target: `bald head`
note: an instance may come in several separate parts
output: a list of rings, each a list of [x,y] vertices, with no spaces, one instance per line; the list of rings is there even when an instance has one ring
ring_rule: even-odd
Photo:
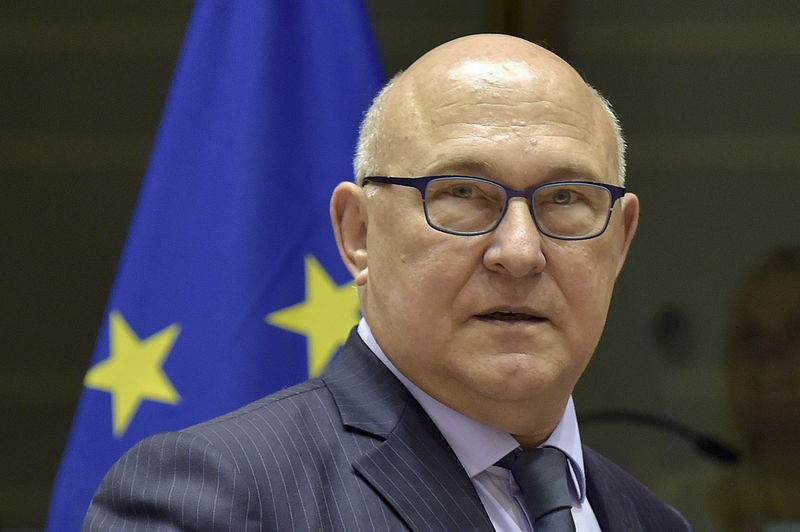
[[[545,124],[554,110],[568,109],[575,114],[577,134],[587,133],[606,137],[610,143],[610,181],[624,183],[624,143],[617,120],[607,101],[585,82],[573,68],[553,53],[526,40],[506,35],[485,34],[464,37],[445,43],[422,56],[405,71],[394,77],[376,98],[362,123],[354,166],[357,181],[370,174],[404,175],[422,175],[428,162],[417,159],[415,148],[435,141],[432,134],[436,127],[478,122],[485,128],[506,128],[510,136],[515,130],[530,132],[535,120]]]

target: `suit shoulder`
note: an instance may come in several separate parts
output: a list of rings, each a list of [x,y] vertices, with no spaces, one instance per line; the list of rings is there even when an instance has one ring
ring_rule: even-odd
[[[296,424],[301,424],[304,419],[329,418],[335,410],[331,395],[322,379],[312,379],[273,393],[228,413],[181,430],[178,432],[195,434],[212,440],[217,440],[212,435],[232,434],[239,430],[245,433],[258,432],[265,434],[264,430],[267,425],[278,425],[287,429]]]
[[[284,489],[278,480],[292,473],[296,455],[306,460],[313,451],[324,446],[327,442],[315,440],[313,434],[326,434],[315,427],[322,427],[330,434],[336,418],[330,394],[322,380],[311,380],[267,396],[230,413],[181,430],[152,435],[139,442],[120,459],[105,477],[92,503],[86,522],[86,530],[116,529],[117,525],[138,519],[142,510],[152,517],[152,522],[181,523],[184,515],[201,516],[201,522],[216,523],[215,519],[222,519],[217,529],[228,530],[228,523],[258,522],[264,511],[263,500],[270,499],[272,492]],[[187,495],[203,507],[195,508],[190,505]],[[202,513],[214,506],[210,516]],[[186,529],[199,529],[191,523]]]
[[[279,410],[290,405],[301,405],[310,401],[318,401],[320,396],[331,396],[326,386],[321,379],[311,379],[283,389],[249,403],[237,409],[187,428],[183,430],[192,431],[201,430],[210,425],[230,422],[239,418],[251,416],[260,410],[269,409]]]
[[[248,463],[256,459],[264,466],[270,463],[278,467],[291,467],[292,456],[309,446],[320,448],[328,444],[328,439],[343,431],[340,415],[329,390],[321,379],[313,379],[269,395],[229,413],[179,431],[182,435],[196,437],[212,446],[242,469],[251,470],[253,466]]]

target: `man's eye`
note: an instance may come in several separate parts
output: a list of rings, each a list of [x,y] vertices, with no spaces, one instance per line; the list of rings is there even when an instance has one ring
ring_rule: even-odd
[[[450,194],[456,198],[467,199],[472,199],[475,195],[475,187],[470,185],[455,185],[450,188]]]
[[[560,190],[555,192],[552,196],[552,202],[556,204],[563,205],[567,205],[573,202],[573,195],[571,191],[567,190]]]

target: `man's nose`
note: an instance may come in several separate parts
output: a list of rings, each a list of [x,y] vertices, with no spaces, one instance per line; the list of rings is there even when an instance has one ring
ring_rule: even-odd
[[[542,236],[535,225],[530,208],[526,200],[522,198],[514,198],[509,201],[507,210],[500,224],[490,235],[490,243],[484,255],[484,263],[488,269],[516,277],[523,277],[530,274],[542,272],[546,262],[542,249]]]

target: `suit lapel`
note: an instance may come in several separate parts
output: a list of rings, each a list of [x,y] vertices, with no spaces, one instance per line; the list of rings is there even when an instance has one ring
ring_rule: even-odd
[[[357,460],[354,467],[397,511],[413,530],[494,530],[470,480],[447,443],[424,412],[413,399],[395,431],[383,443]]]
[[[607,462],[599,455],[591,449],[583,446],[585,471],[587,486],[587,497],[603,532],[627,532],[631,530],[645,530],[640,522],[639,515],[635,503],[629,496],[628,492],[615,482],[615,472],[609,468]]]
[[[457,530],[492,531],[493,527],[471,482],[447,442],[421,407],[405,388],[369,350],[354,331],[324,378],[338,406],[344,424],[352,430],[371,435],[373,439],[364,452],[353,461],[353,467],[392,507],[412,530]]]

